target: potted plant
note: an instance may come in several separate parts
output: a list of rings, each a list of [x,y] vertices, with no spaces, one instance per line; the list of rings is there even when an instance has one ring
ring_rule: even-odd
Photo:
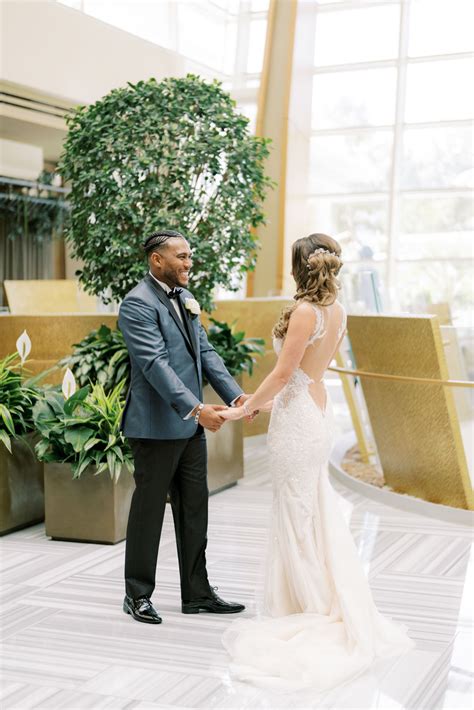
[[[9,355],[0,361],[0,510],[1,514],[0,535],[44,520],[44,497],[43,466],[37,459],[34,452],[34,426],[32,416],[32,409],[39,392],[25,380],[23,367],[31,345],[26,330],[17,342],[19,352]]]
[[[61,367],[69,367],[81,388],[92,382],[101,384],[107,393],[121,382],[124,382],[124,391],[128,390],[128,385],[130,374],[130,367],[128,351],[122,333],[118,328],[114,330],[103,324],[99,328],[92,331],[78,343],[73,345],[73,353],[65,357],[57,365]]]
[[[123,405],[122,397],[123,382],[119,383],[107,394],[102,384],[83,387],[74,393],[74,379],[69,370],[63,382],[63,393],[53,388],[44,392],[43,397],[37,401],[33,409],[33,419],[41,440],[36,444],[36,452],[39,459],[45,462],[46,534],[55,539],[109,543],[116,543],[125,538],[128,514],[134,483],[132,475],[133,467],[131,452],[119,429]]]
[[[129,367],[128,354],[121,330],[112,330],[103,325],[98,329],[94,330],[79,343],[75,344],[73,353],[62,360],[59,365],[70,367],[79,384],[83,387],[89,381],[101,383],[106,391],[113,387],[120,378],[129,379]],[[208,467],[210,492],[214,493],[231,484],[243,476],[243,422],[237,422],[231,426],[225,426],[215,435],[208,437]],[[241,373],[245,371],[252,373],[255,356],[263,354],[264,339],[252,338],[245,338],[245,332],[235,330],[235,323],[229,325],[211,318],[208,333],[209,340],[223,360],[230,373],[239,380]],[[205,403],[212,403],[217,396],[207,384],[204,388],[203,396]]]

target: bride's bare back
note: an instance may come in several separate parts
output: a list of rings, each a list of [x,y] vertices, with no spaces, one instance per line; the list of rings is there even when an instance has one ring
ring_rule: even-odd
[[[324,384],[322,380],[329,365],[339,349],[345,333],[347,320],[345,308],[336,300],[334,303],[328,306],[321,306],[312,304],[316,318],[313,335],[309,339],[308,344],[300,364],[300,369],[313,381],[309,386],[309,391],[314,401],[324,414],[326,408],[327,396]]]

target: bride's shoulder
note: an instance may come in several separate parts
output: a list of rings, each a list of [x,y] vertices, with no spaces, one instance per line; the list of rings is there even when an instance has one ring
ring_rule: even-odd
[[[296,307],[292,315],[302,317],[308,319],[311,317],[313,321],[316,315],[319,311],[319,307],[315,304],[308,301],[301,301]]]
[[[302,327],[313,328],[316,322],[319,322],[320,316],[320,312],[317,305],[306,301],[301,301],[296,307],[290,317],[290,323],[293,322],[293,325]]]

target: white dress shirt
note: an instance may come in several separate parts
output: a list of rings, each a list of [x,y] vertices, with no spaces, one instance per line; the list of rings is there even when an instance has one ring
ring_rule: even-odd
[[[183,322],[182,315],[176,298],[170,299],[170,300],[182,324]],[[167,284],[157,279],[150,271],[149,273],[152,278],[164,289],[167,294],[172,290]]]

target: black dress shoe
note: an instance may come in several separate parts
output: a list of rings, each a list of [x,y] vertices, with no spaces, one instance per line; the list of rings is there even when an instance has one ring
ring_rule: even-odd
[[[137,599],[133,599],[128,595],[124,597],[123,610],[126,614],[130,614],[134,619],[140,622],[152,624],[162,624],[162,619],[157,612],[148,597],[141,597]]]
[[[233,602],[226,602],[217,595],[215,591],[217,587],[215,588],[211,588],[209,597],[188,601],[182,601],[182,613],[187,614],[196,614],[203,612],[222,614],[227,614],[238,613],[244,610],[245,606],[241,604]]]

